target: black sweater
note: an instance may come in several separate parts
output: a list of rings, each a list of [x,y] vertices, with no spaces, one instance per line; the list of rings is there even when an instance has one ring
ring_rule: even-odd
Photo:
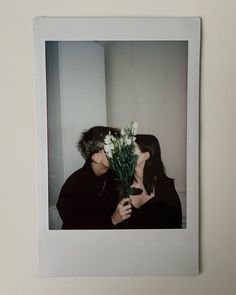
[[[61,190],[57,205],[57,208],[63,221],[62,229],[143,229],[147,228],[151,229],[168,228],[181,228],[182,217],[180,200],[175,188],[173,180],[168,178],[156,183],[155,196],[138,209],[132,206],[132,211],[131,218],[126,221],[114,226],[111,221],[111,216],[115,210],[118,203],[118,196],[117,187],[110,171],[101,176],[96,176],[89,164],[85,164],[82,168],[72,174],[66,181]]]
[[[110,229],[114,227],[111,221],[111,214],[115,211],[118,201],[118,197],[114,180],[110,172],[108,172],[103,175],[98,177],[93,171],[90,164],[86,163],[82,168],[72,174],[66,181],[61,190],[57,205],[58,212],[63,221],[62,229]]]
[[[162,181],[156,182],[155,191],[155,196],[149,200],[138,209],[133,206],[132,209],[132,215],[127,225],[128,228],[139,229],[160,229],[177,228],[181,228],[182,220],[182,213],[180,200],[175,188],[173,179],[168,178],[164,178]]]

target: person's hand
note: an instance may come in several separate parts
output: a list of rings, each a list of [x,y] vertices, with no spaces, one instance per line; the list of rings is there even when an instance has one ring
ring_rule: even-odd
[[[111,218],[113,225],[117,225],[118,223],[122,222],[127,219],[130,218],[132,210],[131,208],[130,199],[128,198],[123,198],[119,204],[117,205],[116,209],[112,215]]]

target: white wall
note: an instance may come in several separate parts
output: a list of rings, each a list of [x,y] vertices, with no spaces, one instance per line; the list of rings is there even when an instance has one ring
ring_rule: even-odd
[[[106,113],[105,78],[104,49],[102,46],[92,42],[59,42],[59,58],[61,98],[62,126],[63,148],[64,170],[64,178],[66,179],[70,174],[78,169],[83,165],[84,161],[77,149],[76,144],[82,131],[96,125],[106,125]]]
[[[108,125],[119,127],[125,127],[131,121],[137,121],[139,125],[138,133],[153,134],[159,139],[162,152],[162,158],[168,175],[176,180],[175,183],[178,191],[186,192],[186,129],[187,87],[187,42],[111,42],[106,45],[106,63],[107,99]]]
[[[197,295],[201,294],[208,295],[235,295],[236,286],[235,273],[236,266],[235,257],[236,242],[235,231],[236,216],[235,212],[236,204],[235,192],[236,140],[235,128],[236,124],[236,89],[235,85],[236,69],[236,40],[235,36],[236,18],[236,1],[230,0],[221,1],[185,0],[181,1],[143,0],[104,0],[54,1],[29,0],[15,1],[1,1],[0,18],[1,43],[0,94],[1,101],[0,116],[1,149],[0,158],[1,163],[0,172],[1,181],[0,192],[0,228],[1,232],[0,261],[0,293],[6,295],[20,294],[27,295],[76,295],[80,294],[87,295],[144,295]],[[163,277],[63,278],[55,278],[43,279],[38,277],[37,268],[36,201],[36,185],[34,111],[33,65],[32,60],[32,18],[39,15],[62,16],[127,16],[201,16],[203,21],[201,77],[201,97],[200,118],[201,122],[200,161],[200,256],[201,274],[193,277]]]
[[[63,153],[62,138],[62,132],[61,109],[61,101],[59,71],[59,53],[58,42],[47,42],[46,49],[46,54],[47,74],[46,73],[47,80],[47,102],[48,138],[48,164],[49,192],[48,190],[49,198],[49,206],[55,205],[60,192],[61,186],[64,181]]]
[[[82,167],[84,160],[77,149],[76,145],[81,132],[95,125],[106,125],[106,113],[105,78],[104,47],[94,42],[48,42],[47,45],[48,56],[47,60],[48,66],[47,76],[48,86],[48,93],[47,97],[48,105],[48,124],[49,160],[49,203],[51,207],[56,203],[62,186],[65,181],[73,172]]]

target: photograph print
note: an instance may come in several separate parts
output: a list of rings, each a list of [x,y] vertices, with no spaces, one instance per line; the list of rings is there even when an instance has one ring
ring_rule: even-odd
[[[48,158],[48,226],[50,230],[82,230],[177,229],[187,229],[186,206],[187,202],[186,189],[187,113],[188,41],[165,41],[45,41],[46,71],[46,85]]]
[[[199,85],[201,18],[195,17],[36,17],[33,24],[34,36],[34,63],[36,151],[37,225],[38,268],[40,277],[121,276],[194,275],[199,274],[199,212],[198,208],[199,186]]]

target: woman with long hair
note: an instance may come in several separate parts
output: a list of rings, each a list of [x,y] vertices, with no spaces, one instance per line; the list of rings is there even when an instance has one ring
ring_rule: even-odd
[[[156,137],[152,135],[137,135],[136,140],[136,153],[138,157],[132,186],[141,189],[142,193],[139,195],[130,196],[132,208],[132,214],[128,224],[128,228],[181,228],[182,220],[182,213],[180,200],[174,185],[174,180],[165,175],[164,166],[161,159],[161,152],[159,143]]]

